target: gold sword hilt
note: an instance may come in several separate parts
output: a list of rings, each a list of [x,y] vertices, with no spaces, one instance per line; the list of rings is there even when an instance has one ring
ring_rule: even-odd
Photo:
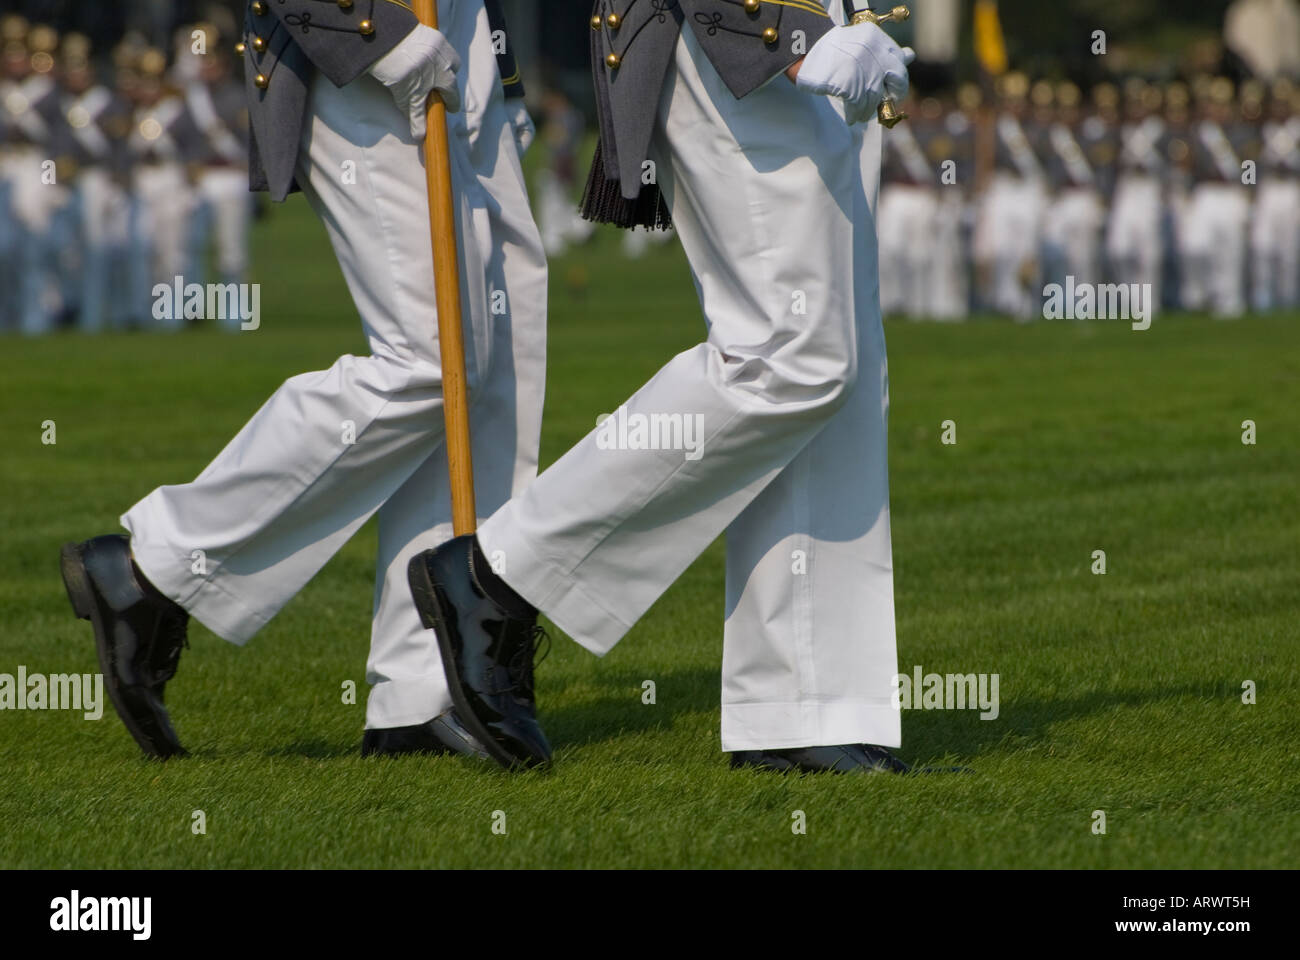
[[[910,19],[910,10],[907,6],[900,4],[893,7],[888,13],[880,14],[867,10],[856,13],[851,20],[851,24],[870,23],[880,25],[889,22],[902,22]],[[892,98],[885,97],[878,106],[878,119],[883,128],[892,128],[909,116],[905,113],[900,111]]]

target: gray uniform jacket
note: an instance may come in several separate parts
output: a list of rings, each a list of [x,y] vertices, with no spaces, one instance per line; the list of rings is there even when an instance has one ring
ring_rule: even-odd
[[[249,170],[251,190],[269,190],[273,200],[281,201],[295,189],[294,170],[313,70],[318,70],[338,87],[350,83],[412,32],[418,21],[408,4],[391,0],[255,0],[247,5],[242,50],[245,61],[245,82],[251,125]]]
[[[295,190],[294,169],[313,70],[318,70],[339,87],[351,82],[406,37],[419,22],[409,5],[401,0],[254,0],[247,4],[244,32],[240,49],[245,61],[245,84],[251,128],[249,147],[250,190],[270,192],[273,200],[280,201]],[[498,58],[506,97],[523,97],[524,89],[510,45]],[[499,0],[484,0],[493,32],[507,29]]]
[[[734,97],[742,98],[788,68],[834,25],[820,0],[596,0],[590,25],[592,65],[600,127],[600,141],[583,200],[584,218],[624,226],[667,227],[669,217],[655,184],[642,184],[642,174],[656,118],[660,95],[683,23],[688,23],[705,54]]]

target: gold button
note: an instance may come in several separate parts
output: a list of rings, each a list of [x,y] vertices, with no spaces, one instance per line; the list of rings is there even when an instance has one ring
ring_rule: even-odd
[[[254,50],[260,53],[264,51],[266,46],[265,40],[260,37],[254,37],[252,43]]]
[[[611,69],[617,69],[621,64],[621,57],[615,53],[609,53],[605,59],[606,65]]]
[[[269,78],[265,75],[260,73],[255,76],[254,84],[258,89],[265,90],[269,85]]]
[[[372,35],[376,30],[372,21],[368,19],[361,21],[358,26],[358,30],[361,35],[366,36]]]
[[[241,41],[235,45],[235,51],[237,55],[242,56],[246,53],[246,47],[245,43]]]
[[[758,12],[760,8],[760,0],[744,0],[744,8],[747,13],[752,15]]]
[[[600,30],[602,25],[602,19],[599,15],[595,15],[591,18],[590,25],[592,30]]]
[[[765,43],[769,45],[775,44],[779,37],[778,31],[772,27],[768,27],[763,32],[762,37]]]
[[[252,5],[252,12],[257,16],[264,16],[267,12],[267,4],[262,0],[256,0]]]
[[[345,10],[353,8],[353,0],[337,0],[338,4],[340,8]]]
[[[610,13],[606,19],[607,24],[611,30],[618,30],[622,23],[622,19],[620,15],[616,13]]]

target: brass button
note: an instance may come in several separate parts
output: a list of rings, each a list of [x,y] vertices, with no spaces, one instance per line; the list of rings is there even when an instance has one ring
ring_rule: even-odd
[[[775,44],[779,37],[778,31],[772,27],[768,27],[763,32],[762,37],[765,43],[769,45]]]
[[[260,53],[264,51],[266,47],[266,44],[264,39],[260,37],[254,37],[252,44],[254,50]]]
[[[590,25],[592,30],[600,30],[602,25],[602,19],[599,15],[595,15],[591,18]]]
[[[375,31],[374,23],[368,19],[361,21],[358,26],[358,32],[364,36],[371,36]]]
[[[241,41],[235,45],[235,51],[237,55],[242,56],[246,53],[246,47],[245,43]]]
[[[346,10],[353,8],[353,0],[337,0],[338,5],[341,9]]]
[[[252,5],[252,12],[257,16],[262,16],[266,15],[268,9],[266,3],[261,0],[256,0]]]
[[[616,13],[611,13],[606,17],[606,22],[610,29],[617,31],[620,27],[622,23],[622,19],[620,15]]]
[[[760,6],[761,5],[760,0],[744,0],[744,6],[745,12],[752,15],[759,12]]]
[[[611,69],[617,69],[621,64],[621,57],[615,53],[609,53],[605,59],[606,65]]]
[[[264,74],[258,73],[254,79],[254,85],[261,90],[266,90],[269,85],[269,78]]]

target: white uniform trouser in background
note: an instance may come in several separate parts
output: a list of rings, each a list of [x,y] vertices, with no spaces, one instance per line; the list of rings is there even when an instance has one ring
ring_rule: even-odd
[[[884,314],[897,313],[915,318],[928,315],[928,290],[932,265],[935,219],[938,198],[934,189],[910,184],[896,183],[882,186],[879,201],[879,262],[881,310]]]
[[[943,321],[965,320],[969,312],[969,287],[967,267],[966,232],[967,203],[965,198],[955,190],[942,190],[936,206],[928,260],[926,317]]]
[[[1246,312],[1245,282],[1245,260],[1247,245],[1247,221],[1250,213],[1249,196],[1244,186],[1235,183],[1205,182],[1195,186],[1185,212],[1180,219],[1180,251],[1182,286],[1182,307],[1192,310],[1208,309],[1218,317],[1235,317]]]
[[[781,76],[739,101],[727,90],[689,29],[684,29],[660,104],[652,151],[709,327],[706,341],[674,357],[624,404],[628,432],[601,427],[587,436],[479,528],[484,553],[504,560],[504,579],[589,651],[605,654],[720,532],[726,531],[727,575],[722,673],[722,748],[729,751],[859,742],[896,746],[900,741],[899,713],[890,703],[896,665],[886,455],[886,364],[878,301],[873,209],[880,158],[879,127],[849,129],[833,102],[802,93]],[[698,456],[657,432],[659,449],[637,449],[633,425],[656,413],[703,425]]]
[[[126,278],[129,274],[129,241],[130,199],[107,170],[97,167],[81,170],[76,183],[82,255],[80,283],[79,328],[86,333],[99,332],[107,323],[115,329],[125,326],[131,314]]]
[[[1048,276],[1048,281],[1063,282],[1066,276],[1072,276],[1076,283],[1099,283],[1100,232],[1104,221],[1104,209],[1099,195],[1094,189],[1075,187],[1062,190],[1049,204],[1043,227],[1044,260],[1057,275]]]
[[[975,251],[978,261],[991,270],[989,298],[994,309],[1019,319],[1029,319],[1037,314],[1040,305],[1038,289],[1033,289],[1037,280],[1037,262],[1045,198],[1043,185],[1035,179],[1016,176],[1004,171],[995,174],[981,200],[976,230]]]
[[[1164,247],[1162,235],[1162,190],[1160,181],[1155,177],[1143,174],[1127,173],[1120,176],[1113,196],[1105,244],[1114,279],[1121,283],[1151,284],[1153,303],[1161,303],[1161,281]]]
[[[195,208],[189,249],[195,262],[190,265],[187,281],[205,282],[205,261],[208,237],[213,238],[217,276],[222,284],[245,282],[248,263],[249,229],[253,210],[252,197],[248,189],[248,170],[235,167],[216,167],[207,169],[200,175],[195,191]],[[228,330],[239,330],[241,322],[237,314],[223,320]]]
[[[184,326],[185,321],[179,305],[167,315],[156,317],[153,310],[153,290],[157,284],[173,285],[177,276],[183,276],[186,267],[187,227],[193,208],[193,194],[184,165],[177,161],[138,166],[134,174],[134,207],[132,233],[133,315],[136,322],[151,328],[175,330]]]
[[[1300,303],[1300,180],[1293,177],[1267,177],[1259,183],[1251,223],[1252,304],[1257,311],[1278,308],[1293,308]]]
[[[122,517],[137,561],[151,582],[222,638],[243,644],[275,614],[376,511],[381,511],[377,599],[370,673],[377,684],[392,684],[394,703],[402,699],[401,687],[414,687],[424,707],[417,716],[380,725],[422,722],[450,704],[431,633],[420,630],[405,583],[405,558],[446,538],[449,519],[431,250],[423,153],[410,137],[408,119],[385,88],[367,75],[340,89],[319,75],[313,81],[295,178],[325,225],[372,350],[368,357],[344,356],[327,370],[288,379],[193,483],[156,489]],[[457,209],[466,350],[479,507],[487,511],[510,495],[535,461],[537,413],[541,401],[544,330],[529,330],[518,348],[488,309],[487,279],[518,254],[510,242],[494,243],[490,197],[473,167],[466,113],[451,115],[451,161]],[[446,31],[473,72],[462,38],[488,28],[480,0],[457,0],[439,5]],[[501,212],[500,221],[539,246],[526,207]],[[545,304],[544,279],[535,277],[517,297],[541,296],[523,317],[535,324]],[[495,135],[490,154],[509,169],[514,140]],[[356,184],[344,184],[339,174],[343,159],[356,160]],[[497,133],[509,127],[499,109],[491,121]],[[204,573],[195,573],[194,550],[204,550]]]

